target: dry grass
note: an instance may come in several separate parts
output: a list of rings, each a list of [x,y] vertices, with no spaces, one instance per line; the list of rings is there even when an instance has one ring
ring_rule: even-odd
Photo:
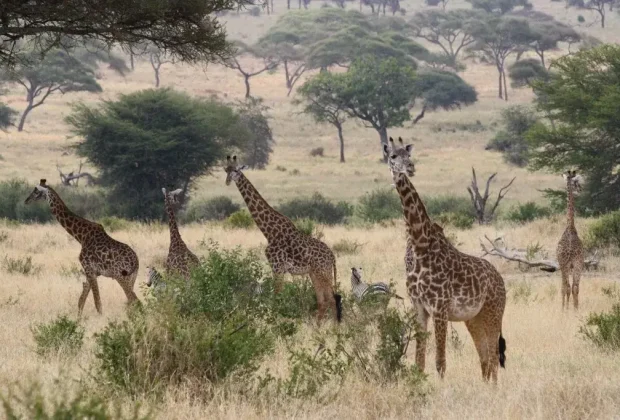
[[[432,389],[424,406],[415,405],[401,386],[379,388],[353,377],[329,404],[282,401],[269,405],[235,396],[218,394],[210,403],[193,402],[182,390],[171,391],[160,404],[161,419],[213,418],[399,418],[417,416],[428,418],[576,418],[617,418],[620,412],[620,356],[597,351],[577,335],[584,314],[609,308],[610,303],[599,290],[617,279],[618,258],[603,261],[607,271],[586,275],[582,282],[580,312],[560,311],[559,274],[522,273],[504,261],[492,260],[507,280],[509,300],[504,320],[504,332],[508,345],[508,362],[497,389],[481,382],[476,352],[462,324],[455,325],[466,346],[461,353],[449,350],[447,378],[440,382],[434,370],[432,347],[427,368]],[[92,336],[110,320],[124,317],[125,298],[119,286],[109,279],[100,279],[104,316],[97,316],[90,299],[86,307],[87,344],[83,352],[69,363],[61,359],[42,360],[35,355],[29,325],[66,313],[74,316],[82,279],[75,275],[79,245],[56,224],[41,226],[0,226],[0,230],[8,232],[8,239],[0,244],[0,258],[29,256],[43,269],[36,277],[2,273],[0,295],[0,385],[37,376],[49,384],[55,377],[79,378],[93,361]],[[336,133],[328,126],[318,125],[305,116],[299,116],[287,97],[282,73],[252,78],[252,90],[272,107],[273,129],[277,143],[271,165],[264,171],[248,172],[248,176],[271,203],[316,191],[334,199],[355,200],[367,191],[391,184],[386,168],[379,162],[378,134],[349,121],[345,130],[347,164],[338,164]],[[415,127],[395,128],[390,133],[416,142],[418,170],[415,182],[422,194],[464,194],[474,165],[481,175],[499,172],[496,187],[516,175],[517,180],[509,195],[511,201],[541,200],[539,189],[562,186],[557,175],[534,173],[504,165],[500,155],[482,149],[494,132],[436,131],[435,127],[479,121],[486,126],[497,120],[505,103],[496,98],[495,68],[469,63],[463,78],[477,87],[480,100],[475,106],[459,111],[430,113]],[[73,141],[62,118],[69,113],[71,101],[93,103],[152,86],[152,69],[144,61],[125,79],[102,69],[104,93],[100,95],[80,94],[53,97],[31,114],[24,133],[0,133],[0,179],[23,177],[34,183],[40,178],[56,179],[56,162],[67,170],[77,168],[78,157],[62,153]],[[338,258],[340,282],[348,289],[348,267],[363,265],[367,278],[377,281],[395,279],[399,294],[404,294],[404,233],[400,222],[391,227],[378,227],[368,230],[339,227],[324,229],[327,244],[346,239],[364,244],[359,253]],[[162,70],[162,84],[203,97],[215,93],[224,100],[240,99],[243,94],[243,81],[230,71],[214,65],[205,69],[166,65]],[[485,234],[504,236],[509,246],[522,247],[540,242],[552,255],[563,228],[563,217],[522,226],[477,227],[470,231],[456,231],[460,249],[478,255],[478,240]],[[169,242],[166,225],[133,225],[130,229],[112,233],[114,237],[133,246],[141,260],[140,285],[144,282],[147,264],[161,265]],[[225,246],[260,247],[266,244],[259,231],[231,231],[214,224],[182,226],[182,234],[191,248],[201,255],[200,240],[210,238]],[[230,35],[251,42],[272,23],[277,16],[254,18],[244,15],[226,17]],[[238,202],[242,201],[235,187],[225,187],[221,171],[199,180],[195,185],[195,197],[229,196]],[[564,8],[563,2],[535,1],[535,7],[572,24],[580,12],[590,19],[590,14]],[[587,32],[609,42],[619,42],[620,18],[611,13],[606,31],[592,25]],[[6,99],[17,110],[25,105],[23,92],[13,88]],[[510,104],[530,102],[533,97],[528,90],[512,91]],[[275,369],[285,363],[286,354],[280,349],[266,362]],[[310,158],[310,149],[324,146],[326,158]],[[403,3],[410,14],[423,6]],[[455,0],[449,8],[462,7],[466,3]],[[284,4],[276,3],[277,12],[283,12]],[[287,168],[286,173],[274,169],[277,165]],[[587,222],[578,221],[581,233]]]

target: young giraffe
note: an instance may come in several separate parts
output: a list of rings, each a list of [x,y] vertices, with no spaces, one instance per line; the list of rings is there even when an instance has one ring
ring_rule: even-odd
[[[574,171],[567,171],[563,176],[567,183],[567,226],[557,246],[557,257],[562,277],[562,308],[568,307],[571,293],[570,277],[571,273],[573,278],[572,291],[574,308],[578,310],[579,283],[584,264],[583,247],[575,227],[574,218],[575,214],[574,201],[574,191],[580,192],[581,188],[580,182],[582,178]]]
[[[87,281],[83,283],[83,290],[78,302],[78,316],[81,316],[86,299],[92,289],[96,309],[98,313],[102,313],[97,277],[102,276],[113,278],[121,285],[129,303],[139,301],[133,289],[139,267],[139,262],[136,253],[127,245],[115,240],[107,235],[102,225],[85,219],[78,216],[69,210],[56,191],[47,185],[45,179],[41,179],[40,184],[35,187],[33,191],[25,201],[25,205],[38,200],[46,199],[49,204],[52,213],[63,228],[81,244],[82,248],[79,256],[79,260],[85,273]]]
[[[166,211],[168,216],[170,235],[170,245],[165,267],[167,274],[178,275],[188,281],[191,274],[191,269],[199,264],[199,259],[188,248],[180,235],[176,221],[173,205],[177,203],[177,195],[183,191],[179,189],[169,192],[167,192],[165,188],[161,188],[164,196]]]
[[[286,273],[293,275],[309,275],[316,293],[318,308],[317,318],[319,322],[323,319],[327,308],[331,308],[336,319],[340,322],[341,316],[340,296],[333,293],[337,278],[336,261],[333,253],[326,244],[299,231],[290,219],[273,209],[259,193],[242,172],[247,166],[237,166],[236,156],[228,156],[225,171],[227,175],[225,183],[229,185],[233,181],[238,188],[254,220],[268,242],[265,254],[276,278],[276,287],[281,288],[282,278]]]
[[[411,268],[407,275],[407,288],[413,304],[417,308],[419,322],[423,331],[427,330],[429,316],[433,315],[436,344],[436,368],[442,378],[446,369],[446,342],[448,321],[464,321],[471,335],[479,355],[483,379],[497,381],[498,361],[503,368],[505,363],[505,341],[502,335],[502,321],[506,299],[506,292],[503,279],[497,270],[486,260],[462,253],[449,243],[439,226],[431,222],[423,202],[409,179],[414,173],[414,166],[410,159],[411,145],[403,146],[400,138],[401,147],[396,147],[392,138],[389,146],[384,146],[396,188],[400,196],[412,250],[407,263]],[[424,339],[418,339],[416,347],[416,364],[424,371],[425,363],[426,344]]]

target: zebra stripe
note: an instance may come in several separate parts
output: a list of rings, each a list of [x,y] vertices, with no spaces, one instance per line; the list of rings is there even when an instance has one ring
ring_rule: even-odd
[[[389,286],[383,282],[375,283],[368,285],[362,281],[362,269],[353,267],[352,269],[351,282],[352,292],[356,299],[360,301],[367,296],[384,294],[389,295],[390,291]]]
[[[147,279],[146,284],[148,287],[152,287],[157,290],[161,289],[165,289],[166,285],[163,280],[163,276],[153,267],[148,267]]]

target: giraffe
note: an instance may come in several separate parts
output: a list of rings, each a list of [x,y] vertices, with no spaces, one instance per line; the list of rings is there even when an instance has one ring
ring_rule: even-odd
[[[500,366],[505,367],[505,356],[506,344],[502,334],[502,321],[506,299],[506,292],[503,279],[497,270],[486,260],[459,252],[446,238],[442,228],[430,220],[424,204],[409,178],[414,175],[415,169],[410,157],[412,145],[404,145],[401,137],[399,148],[394,143],[390,137],[390,146],[383,145],[396,188],[399,194],[407,227],[411,251],[407,257],[408,270],[406,285],[412,302],[416,309],[421,329],[426,333],[429,316],[433,316],[436,345],[436,369],[443,379],[446,368],[447,321],[464,322],[474,342],[480,361],[483,379],[497,381],[498,361]],[[417,339],[416,352],[416,363],[422,371],[425,367],[426,340],[422,337]]]
[[[316,293],[318,308],[317,319],[319,323],[323,320],[327,308],[331,308],[338,322],[341,320],[341,296],[334,293],[337,278],[336,261],[333,253],[326,244],[299,231],[291,220],[271,207],[242,172],[247,166],[238,166],[236,156],[228,156],[225,171],[227,175],[225,183],[229,185],[234,182],[246,203],[251,214],[258,227],[267,240],[268,245],[265,251],[266,256],[275,276],[277,291],[281,288],[283,276],[287,273],[294,275],[309,275]]]
[[[182,192],[182,188],[167,193],[166,188],[162,188],[166,210],[168,216],[170,235],[170,244],[167,259],[165,265],[167,275],[179,275],[187,281],[191,274],[191,269],[199,264],[199,259],[190,251],[180,235],[176,221],[173,205],[177,203],[177,196]]]
[[[581,189],[581,176],[574,171],[569,170],[562,175],[566,182],[567,194],[567,226],[557,246],[557,257],[562,277],[562,308],[568,308],[571,294],[570,275],[573,277],[572,290],[574,308],[578,310],[579,283],[584,264],[583,247],[575,227],[574,218],[575,214],[574,201],[574,192],[579,192]]]
[[[86,299],[92,289],[96,309],[98,313],[102,314],[101,302],[97,280],[98,276],[103,276],[113,278],[119,283],[127,297],[128,303],[139,302],[133,288],[139,270],[139,261],[135,252],[127,245],[111,238],[105,231],[102,225],[88,220],[76,215],[68,208],[54,189],[47,185],[45,179],[41,179],[39,183],[25,201],[25,204],[44,199],[48,202],[52,213],[63,228],[81,244],[81,250],[79,260],[83,268],[87,281],[83,283],[83,290],[78,302],[78,316],[81,316]]]

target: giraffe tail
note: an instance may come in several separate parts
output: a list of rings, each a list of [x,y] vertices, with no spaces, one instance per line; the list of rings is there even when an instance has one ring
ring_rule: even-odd
[[[334,257],[333,267],[334,281],[334,290],[336,290],[338,286],[337,279],[337,272],[336,261]]]
[[[339,294],[334,294],[334,298],[336,303],[336,318],[338,323],[340,323],[342,319],[342,296]]]
[[[500,330],[499,343],[499,363],[502,368],[505,368],[506,354],[505,356],[506,346],[506,341],[503,337],[501,332]]]

